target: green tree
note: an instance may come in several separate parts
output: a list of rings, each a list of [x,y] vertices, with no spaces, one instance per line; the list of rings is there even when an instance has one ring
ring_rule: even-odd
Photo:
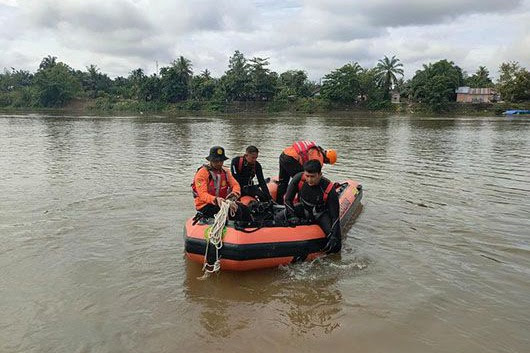
[[[100,97],[102,94],[110,92],[112,87],[112,81],[106,74],[102,74],[99,68],[95,65],[92,64],[86,67],[87,71],[85,72],[80,72],[76,75],[80,79],[83,89],[89,98],[93,98]]]
[[[375,69],[375,72],[378,85],[383,88],[385,100],[390,98],[390,91],[398,81],[397,75],[403,76],[403,66],[399,59],[394,56],[389,59],[385,54],[384,58],[379,60]]]
[[[499,70],[500,75],[499,78],[499,84],[502,84],[507,83],[514,80],[518,72],[522,69],[518,62],[514,61],[510,62],[505,62],[500,65]]]
[[[207,69],[206,69],[202,71],[200,75],[205,79],[207,80],[212,79],[211,72]]]
[[[217,81],[211,77],[210,71],[206,69],[198,76],[193,76],[191,83],[191,90],[192,94],[191,97],[196,100],[211,100],[215,92]]]
[[[221,78],[221,85],[218,94],[219,96],[223,96],[225,100],[232,101],[244,101],[251,98],[251,88],[250,66],[242,53],[236,50],[229,60],[229,68]]]
[[[494,86],[493,82],[489,76],[489,72],[485,66],[479,66],[475,74],[465,79],[465,85],[470,87],[477,88],[493,87]]]
[[[53,66],[57,65],[57,57],[49,55],[48,56],[43,58],[39,66],[39,70],[42,70],[53,67]]]
[[[314,87],[314,84],[308,80],[307,74],[302,70],[289,70],[280,74],[278,82],[278,87],[282,95],[287,97],[291,96],[296,97],[309,97],[313,91]]]
[[[138,96],[139,100],[148,102],[153,101],[158,101],[162,98],[163,94],[163,88],[161,80],[156,74],[152,75],[144,78],[141,82],[139,86]]]
[[[352,63],[349,63],[339,68],[324,76],[321,91],[321,96],[333,102],[344,103],[356,103],[361,93],[361,89],[360,76],[363,71],[362,67],[356,62]]]
[[[433,64],[423,65],[423,70],[418,70],[415,75],[411,80],[408,88],[409,94],[409,98],[422,103],[428,104],[433,111],[441,111],[447,109],[449,103],[456,100],[456,89],[464,83],[462,70],[452,62],[443,59]]]
[[[33,76],[29,71],[21,70],[16,70],[12,67],[11,70],[12,71],[4,70],[4,73],[0,73],[0,91],[5,91],[3,92],[11,91],[19,89],[23,87],[28,87],[32,84]]]
[[[33,105],[33,91],[32,87],[33,80],[33,76],[30,72],[23,70],[16,70],[12,67],[11,71],[6,70],[2,73],[0,73],[0,106],[6,106],[25,107]]]
[[[81,90],[81,85],[77,78],[75,77],[71,68],[62,62],[58,62],[53,65],[44,65],[39,69],[34,78],[37,100],[39,105],[46,107],[57,107],[65,104],[79,94]]]
[[[142,68],[137,68],[130,73],[127,79],[128,91],[128,98],[140,99],[140,93],[143,83],[147,78]]]
[[[128,80],[128,79],[121,76],[117,76],[112,82],[110,90],[111,95],[116,96],[116,98],[130,98],[130,84]]]
[[[524,68],[518,72],[515,78],[515,80],[511,94],[512,100],[515,102],[530,102],[530,72]]]
[[[177,60],[173,62],[174,65],[178,74],[182,76],[183,78],[188,79],[192,76],[193,73],[191,60],[188,59],[182,56],[180,56]]]
[[[363,69],[359,74],[359,92],[360,100],[361,104],[370,109],[378,109],[383,108],[389,105],[389,100],[386,95],[387,93],[386,89],[378,84],[379,80],[379,72],[377,67],[370,69]]]
[[[406,88],[406,83],[403,77],[402,77],[398,79],[395,84],[394,89],[401,94],[403,94]]]
[[[250,87],[254,100],[258,101],[271,100],[276,92],[277,75],[275,72],[271,72],[267,66],[269,65],[268,58],[262,58],[256,57],[250,60],[249,69],[250,83]]]
[[[173,61],[169,67],[163,67],[160,71],[161,97],[166,102],[176,102],[186,100],[189,96],[192,73],[192,65],[190,60],[180,56],[178,59]]]
[[[530,74],[527,69],[520,66],[518,62],[506,62],[501,64],[499,69],[500,75],[497,87],[502,99],[509,102],[515,102],[530,101]]]

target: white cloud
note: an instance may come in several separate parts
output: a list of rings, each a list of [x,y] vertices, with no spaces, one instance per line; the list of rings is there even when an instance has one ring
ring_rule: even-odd
[[[140,67],[150,73],[154,72],[155,60],[163,67],[181,54],[192,60],[195,73],[207,68],[215,75],[221,75],[227,68],[228,58],[237,48],[248,57],[259,56],[270,57],[271,69],[279,71],[298,68],[306,70],[314,80],[350,61],[358,61],[365,66],[372,66],[384,55],[397,55],[403,62],[407,77],[411,77],[421,64],[446,58],[453,61],[467,71],[472,72],[480,65],[486,65],[494,75],[500,62],[517,59],[524,66],[530,67],[530,0],[402,0],[326,0],[261,0],[252,2],[240,0],[153,1],[143,0],[94,0],[90,2],[66,0],[48,0],[32,1],[0,0],[0,46],[4,55],[0,56],[0,67],[14,67],[35,70],[43,56],[53,55],[79,70],[92,63],[111,75],[127,75],[130,70]]]
[[[355,7],[375,25],[396,27],[397,26],[422,25],[428,25],[443,22],[447,22],[473,14],[502,13],[512,11],[520,5],[523,0],[482,0],[478,1],[474,0],[453,0],[435,1],[413,0],[392,1],[390,0],[373,0],[371,1],[355,1]]]
[[[17,0],[0,0],[0,7],[1,5],[14,6],[18,6],[19,1]]]

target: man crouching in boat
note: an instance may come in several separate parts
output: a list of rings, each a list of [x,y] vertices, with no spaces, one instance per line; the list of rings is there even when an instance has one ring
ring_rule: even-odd
[[[327,239],[327,243],[323,250],[328,253],[335,253],[341,251],[341,232],[339,215],[340,213],[339,198],[335,190],[334,183],[322,176],[321,163],[317,160],[312,159],[306,162],[303,166],[304,171],[295,175],[289,184],[285,196],[285,210],[276,216],[276,220],[294,219],[299,218],[315,221],[322,229],[326,235]],[[298,193],[298,203],[295,198]]]
[[[251,145],[246,148],[246,153],[242,156],[237,156],[232,159],[231,166],[231,173],[241,186],[241,196],[249,196],[256,197],[263,202],[268,201],[272,199],[265,180],[264,178],[261,164],[257,160],[259,151],[257,147]],[[253,181],[254,177],[257,177],[258,185],[254,185]]]
[[[224,161],[228,159],[225,155],[225,151],[223,147],[219,146],[212,146],[210,150],[209,154],[206,158],[209,162],[198,169],[195,175],[192,187],[195,200],[195,206],[200,215],[205,218],[211,218],[220,211],[220,205],[225,200],[230,200],[234,201],[238,199],[240,195],[240,186],[228,169],[223,167]],[[231,203],[231,212],[235,212],[234,220],[246,220],[250,219],[250,213],[247,207],[240,203]]]

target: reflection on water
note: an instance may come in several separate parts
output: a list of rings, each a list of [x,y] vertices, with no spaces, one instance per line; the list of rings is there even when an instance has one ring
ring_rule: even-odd
[[[279,270],[269,270],[250,273],[225,273],[210,278],[206,281],[200,281],[196,278],[201,275],[200,267],[191,263],[187,265],[186,279],[183,286],[186,297],[200,306],[200,324],[204,331],[197,334],[201,339],[225,339],[235,335],[238,331],[255,330],[264,321],[272,321],[280,330],[284,330],[294,337],[322,337],[331,333],[340,327],[344,318],[342,306],[343,299],[341,291],[337,283],[342,276],[355,276],[357,272],[367,267],[367,259],[356,259],[351,262],[336,262],[341,257],[333,256],[334,259],[319,259],[312,262],[283,267]]]
[[[0,322],[0,352],[109,352],[298,351],[519,352],[528,351],[530,250],[530,164],[529,119],[452,117],[448,118],[388,117],[349,114],[339,116],[113,117],[0,116]],[[364,186],[364,211],[348,233],[341,255],[272,270],[243,273],[224,273],[199,282],[200,267],[186,262],[183,256],[182,224],[194,213],[189,184],[212,144],[224,145],[230,157],[243,152],[247,144],[257,144],[266,176],[276,176],[280,151],[297,137],[317,140],[322,146],[339,150],[338,164],[325,167],[324,174],[335,180],[354,178]]]
[[[211,277],[207,281],[196,280],[201,274],[201,268],[192,262],[186,265],[186,276],[183,286],[186,297],[201,306],[200,323],[210,337],[225,338],[231,336],[234,332],[256,326],[261,318],[254,315],[245,316],[246,311],[240,312],[242,305],[266,307],[274,308],[271,313],[277,325],[297,336],[309,335],[318,337],[324,334],[328,334],[340,327],[342,295],[337,283],[341,273],[348,272],[350,276],[367,266],[364,261],[357,261],[353,264],[337,265],[336,261],[319,259],[312,262],[283,267],[279,270],[268,270],[250,273],[225,273]],[[306,285],[309,280],[311,285]]]

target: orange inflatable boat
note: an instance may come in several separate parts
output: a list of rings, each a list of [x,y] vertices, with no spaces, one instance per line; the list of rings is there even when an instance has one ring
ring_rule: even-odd
[[[322,254],[322,249],[326,243],[325,234],[318,225],[310,223],[293,225],[284,223],[280,224],[271,220],[256,222],[238,222],[228,221],[223,239],[223,245],[219,252],[221,270],[242,271],[275,267],[299,261],[311,260]],[[349,180],[336,184],[336,190],[339,196],[341,226],[344,236],[346,227],[354,220],[361,210],[362,186],[354,181]],[[188,259],[201,264],[205,262],[205,254],[207,241],[205,235],[213,222],[212,218],[195,222],[190,217],[185,224],[185,252]],[[274,181],[268,184],[271,195],[275,197],[277,185]],[[215,261],[210,255],[214,255],[215,251],[209,251],[208,263]],[[277,209],[284,206],[270,205],[271,208]]]

